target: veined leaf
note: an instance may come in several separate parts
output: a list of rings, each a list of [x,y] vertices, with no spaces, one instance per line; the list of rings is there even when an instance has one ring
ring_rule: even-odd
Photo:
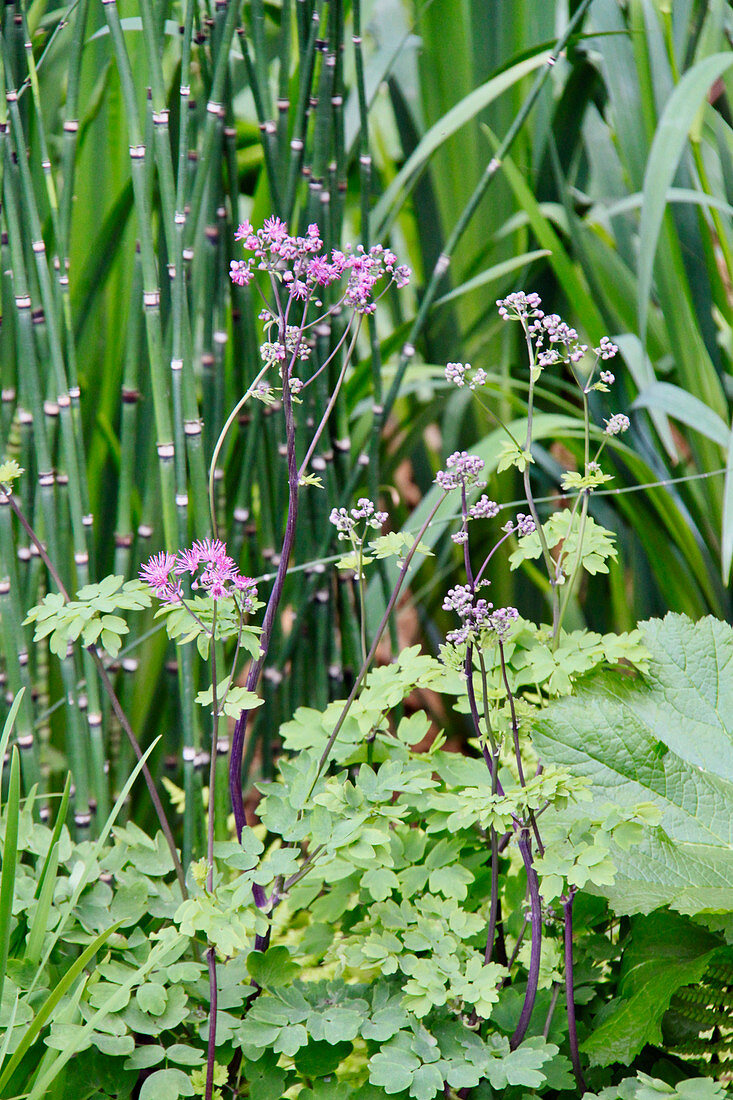
[[[647,913],[664,904],[684,914],[733,912],[733,824],[729,810],[733,802],[733,734],[728,717],[733,689],[733,629],[711,617],[694,624],[684,616],[671,614],[639,625],[644,643],[651,655],[648,677],[633,680],[607,675],[594,676],[572,699],[560,700],[535,722],[533,740],[542,758],[589,777],[594,797],[628,807],[651,800],[661,811],[661,826],[645,828],[642,840],[627,851],[613,850],[618,875],[613,886],[599,888],[618,913]]]

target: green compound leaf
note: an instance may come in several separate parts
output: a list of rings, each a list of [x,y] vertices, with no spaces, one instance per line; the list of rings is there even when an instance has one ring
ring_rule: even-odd
[[[334,1072],[344,1058],[348,1057],[353,1048],[352,1043],[348,1042],[341,1042],[333,1044],[326,1041],[312,1040],[294,1056],[295,1067],[300,1073],[309,1078],[322,1077]]]
[[[618,555],[614,544],[615,534],[596,523],[592,516],[586,516],[581,555],[581,566],[591,575],[608,572],[607,560]],[[569,508],[555,513],[541,526],[550,550],[562,543],[563,562],[574,563],[577,555],[580,520]],[[525,560],[539,558],[542,552],[538,532],[521,537],[517,548],[509,557],[510,567],[516,570]]]
[[[145,1081],[140,1092],[140,1100],[176,1100],[180,1097],[194,1096],[194,1089],[190,1079],[182,1070],[174,1069],[163,1069],[155,1072]]]
[[[662,1097],[675,1100],[722,1100],[729,1095],[721,1083],[707,1078],[696,1078],[683,1080],[675,1086],[661,1080],[639,1072],[636,1078],[628,1078],[613,1086],[604,1089],[598,1094],[585,1093],[585,1100],[658,1100]]]
[[[414,1076],[421,1064],[420,1060],[410,1050],[406,1049],[402,1041],[404,1032],[396,1040],[385,1045],[377,1054],[373,1055],[369,1062],[370,1076],[370,1083],[380,1086],[389,1094],[397,1093],[410,1088]]]
[[[266,952],[252,951],[247,958],[247,969],[256,983],[264,988],[271,989],[290,984],[299,972],[299,966],[292,961],[289,950],[283,945],[270,947]]]
[[[241,710],[252,710],[262,705],[265,701],[255,693],[238,686],[230,686],[230,678],[225,678],[217,686],[217,707],[220,713],[238,720]],[[213,704],[213,692],[211,686],[206,691],[202,691],[197,694],[195,701],[205,707],[211,708]],[[224,702],[222,707],[222,698]]]
[[[733,692],[733,632],[730,626],[708,618],[696,624],[683,616],[673,614],[640,625],[642,639],[651,656],[648,677],[638,679],[602,674],[591,678],[574,697],[557,701],[534,723],[533,741],[542,759],[589,777],[595,802],[611,801],[628,810],[651,801],[662,815],[659,827],[644,826],[639,842],[625,849],[613,845],[613,861],[618,871],[613,885],[593,887],[608,897],[616,913],[647,913],[664,904],[688,916],[703,912],[727,913],[733,910],[733,784],[731,770],[733,732],[726,726]]]

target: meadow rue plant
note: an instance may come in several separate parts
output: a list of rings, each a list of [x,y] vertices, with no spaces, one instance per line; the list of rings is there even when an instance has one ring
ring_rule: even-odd
[[[290,560],[312,438],[300,459],[292,421],[293,366],[309,362],[306,311],[332,276],[355,280],[338,301],[363,314],[378,278],[399,279],[391,253],[357,251],[360,264],[323,258],[317,232],[293,238],[276,218],[257,234],[244,225],[239,234],[254,256],[231,276],[250,282],[264,271],[275,303],[262,317],[272,336],[261,348],[263,368],[245,397],[256,397],[268,371],[277,372],[285,425],[289,496],[281,554],[260,627],[245,621],[259,612],[258,592],[216,533],[181,550],[155,552],[139,569],[140,580],[59,597],[32,611],[38,637],[109,639],[127,627],[114,611],[144,609],[154,597],[170,638],[180,645],[193,641],[210,667],[210,687],[195,698],[211,714],[206,858],[192,864],[177,897],[165,881],[178,857],[132,826],[116,828],[112,844],[95,852],[104,876],[94,885],[91,862],[85,865],[65,920],[90,957],[106,943],[107,953],[70,1011],[82,1014],[73,1041],[119,1058],[132,1084],[145,1074],[141,1095],[284,1097],[415,1098],[504,1095],[588,1093],[584,1053],[589,1001],[602,1003],[610,969],[619,972],[621,948],[608,931],[614,920],[598,897],[617,888],[617,863],[659,823],[659,807],[636,796],[611,806],[582,772],[543,761],[531,734],[560,696],[573,696],[578,678],[595,670],[646,669],[650,655],[637,631],[621,636],[562,630],[567,601],[579,574],[601,572],[614,551],[612,537],[586,513],[589,494],[605,477],[598,462],[604,446],[629,425],[623,413],[611,416],[592,460],[587,395],[614,383],[608,371],[582,378],[586,462],[574,504],[541,520],[532,491],[531,400],[528,436],[508,457],[524,476],[528,510],[503,519],[504,505],[486,495],[487,462],[478,455],[455,450],[435,476],[436,496],[418,532],[382,531],[390,517],[368,496],[329,511],[335,541],[351,545],[336,567],[354,575],[360,594],[361,662],[348,695],[320,710],[302,706],[280,729],[284,750],[273,781],[261,784],[256,827],[245,821],[240,767],[246,718],[262,701],[257,693]],[[444,595],[441,608],[454,619],[437,659],[409,645],[380,667],[374,661],[426,533],[447,499],[459,500],[460,520],[450,535],[465,574]],[[526,327],[533,371],[558,366],[579,370],[588,349],[559,317],[542,315],[537,294],[505,298],[500,310]],[[517,607],[491,601],[492,563],[503,546],[514,569],[546,552],[554,623],[547,629],[525,620]],[[396,558],[400,570],[371,638],[365,613],[366,569],[376,559]],[[440,717],[409,702],[429,691],[467,720],[472,740],[467,754],[447,751]],[[217,814],[217,759],[225,717],[236,720],[228,775],[234,831]],[[35,1038],[20,1029],[0,1083],[22,1088],[21,1060]],[[468,365],[450,364],[447,377],[479,394],[488,376]],[[95,912],[105,905],[122,914],[113,934],[96,931]],[[48,1031],[53,1050],[69,1044],[63,1016]],[[150,912],[144,935],[126,934],[125,919]],[[581,898],[581,924],[594,945],[576,940],[576,899]],[[24,896],[48,895],[43,870],[38,888],[23,886]],[[565,1024],[556,1011],[560,987],[565,989]],[[600,343],[595,362],[611,355],[610,342]],[[636,1098],[638,1079],[630,1078],[623,1093]],[[12,977],[15,1004],[28,1003]],[[317,258],[341,272],[311,266]],[[227,675],[219,677],[228,642]]]

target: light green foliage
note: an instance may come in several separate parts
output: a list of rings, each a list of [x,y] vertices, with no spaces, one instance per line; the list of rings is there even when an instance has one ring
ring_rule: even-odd
[[[155,614],[155,618],[163,618],[169,638],[179,644],[186,644],[195,640],[202,660],[208,659],[215,614],[216,618],[215,638],[222,641],[233,638],[239,638],[241,648],[255,659],[259,656],[259,640],[260,628],[242,624],[240,613],[234,598],[227,597],[215,600],[207,596],[197,596],[181,602],[161,604]],[[255,608],[262,606],[256,602]]]
[[[554,512],[541,526],[550,551],[561,545],[562,572],[565,576],[574,565],[577,555],[580,530],[580,518],[569,509]],[[587,516],[584,527],[580,561],[583,569],[591,575],[608,572],[608,559],[617,557],[617,551],[614,545],[615,535],[595,522],[592,516]],[[539,536],[536,531],[519,539],[517,548],[510,554],[509,561],[512,569],[517,569],[523,561],[539,558],[542,552]]]
[[[584,889],[592,885],[598,887],[612,886],[616,876],[612,840],[619,848],[628,849],[643,838],[643,824],[657,824],[661,815],[653,802],[621,809],[612,803],[593,806],[596,812],[593,816],[572,812],[570,821],[549,819],[543,827],[543,842],[546,846],[546,852],[535,859],[535,868],[540,876],[542,897],[546,904],[568,893],[568,887]],[[584,787],[585,799],[591,799],[591,793]]]
[[[251,710],[261,706],[264,700],[258,696],[242,687],[231,684],[231,678],[227,677],[217,685],[217,705],[219,713],[237,719],[242,709]],[[211,708],[213,704],[213,688],[209,687],[206,691],[198,692],[195,701],[203,706]]]
[[[300,751],[281,760],[275,782],[263,784],[259,828],[215,844],[213,890],[204,861],[191,868],[188,899],[181,900],[166,844],[131,823],[115,828],[112,841],[95,852],[89,843],[74,845],[64,828],[57,834],[55,903],[71,899],[58,965],[68,966],[78,952],[95,948],[96,964],[80,984],[69,987],[35,1042],[62,1058],[72,1045],[83,1066],[111,1058],[124,1075],[153,1069],[144,1086],[149,1097],[201,1095],[204,1086],[208,990],[204,947],[217,949],[217,1089],[224,1093],[224,1070],[234,1049],[243,1051],[242,1076],[253,1097],[278,1100],[295,1086],[304,1097],[373,1100],[387,1095],[432,1100],[450,1087],[524,1096],[531,1089],[549,1096],[572,1087],[562,1028],[510,1045],[530,956],[529,938],[519,947],[510,985],[502,987],[508,970],[495,957],[485,965],[492,829],[510,840],[502,855],[501,897],[509,948],[523,918],[524,873],[512,838],[517,823],[537,814],[546,850],[533,856],[546,915],[538,993],[539,1024],[564,973],[562,929],[552,921],[568,891],[609,893],[666,813],[658,791],[634,789],[634,798],[600,796],[596,775],[557,762],[528,772],[524,787],[511,772],[512,741],[500,746],[502,794],[493,794],[485,759],[445,751],[438,739],[426,753],[414,749],[431,731],[427,714],[393,714],[416,685],[441,690],[452,700],[465,684],[461,675],[413,647],[370,675],[335,751],[336,771],[317,776],[317,761],[342,704],[334,703],[323,712],[300,709],[283,733]],[[662,1018],[678,988],[700,979],[719,956],[725,939],[671,913],[635,919],[623,954],[618,987],[582,1044],[592,1064],[629,1063],[644,1044],[659,1042]],[[592,659],[607,664],[624,652],[649,657],[648,681],[608,673],[592,678],[579,696],[613,684],[612,702],[623,698],[627,716],[635,692],[654,692],[676,659],[674,645],[644,627],[641,634],[615,643],[595,635]],[[12,945],[29,936],[42,892],[35,887],[49,846],[49,829],[34,822],[32,801],[18,814],[19,875]],[[622,950],[599,932],[578,950],[577,1004],[591,1002]],[[26,965],[10,959],[1,1020],[16,1012],[7,1051],[13,1052],[37,1012]],[[533,626],[522,623],[507,647],[508,673],[537,698],[535,677],[525,671],[547,645]],[[254,883],[279,902],[272,915],[253,904]],[[561,700],[535,721],[538,737],[549,728]],[[270,927],[272,944],[254,952],[254,939]],[[575,634],[562,637],[570,653],[585,650]],[[56,909],[49,910],[44,938],[53,934]],[[689,626],[674,622],[683,651]],[[76,896],[73,886],[83,867],[86,880]],[[596,721],[594,708],[585,705],[585,723]],[[630,758],[641,775],[649,766]],[[690,704],[701,723],[702,707]]]
[[[594,797],[605,800],[612,790],[615,804],[626,809],[651,801],[660,816],[659,824],[646,826],[641,837],[625,851],[614,845],[613,858],[618,870],[614,884],[601,888],[618,912],[649,912],[663,903],[684,914],[733,912],[733,839],[730,810],[733,799],[733,785],[730,777],[731,735],[725,724],[725,699],[731,692],[731,627],[708,619],[694,625],[682,616],[668,615],[664,620],[641,624],[641,637],[650,654],[648,677],[633,680],[601,674],[584,684],[575,697],[558,701],[534,723],[533,742],[543,758],[591,778]]]
[[[369,753],[371,759],[384,759],[387,748],[391,754],[397,753],[394,738],[389,732],[388,715],[415,687],[461,693],[464,686],[441,661],[420,652],[419,646],[411,646],[402,650],[393,663],[375,668],[368,675],[365,686],[351,708],[332,751],[332,758],[338,763],[364,761]],[[317,754],[323,750],[343,708],[343,701],[334,701],[323,711],[302,707],[297,710],[292,720],[284,723],[281,732],[285,746],[290,751],[311,750]],[[413,733],[403,727],[403,736],[409,738]]]
[[[350,571],[358,571],[359,567],[378,559],[395,558],[399,566],[414,547],[414,537],[406,531],[393,531],[369,541],[367,545],[370,552],[355,550],[343,556],[335,563],[338,569]],[[432,551],[422,541],[417,547],[415,552],[425,556],[432,556]]]
[[[532,464],[534,461],[531,451],[522,449],[513,442],[507,441],[502,444],[497,463],[496,472],[500,473],[513,467],[517,469],[520,473],[524,472],[528,465]]]
[[[722,1100],[729,1095],[720,1083],[711,1079],[697,1078],[683,1080],[674,1085],[640,1072],[635,1078],[628,1078],[618,1084],[604,1089],[593,1096],[598,1100],[659,1100],[663,1097],[678,1100]]]
[[[5,459],[0,465],[0,485],[10,487],[14,481],[18,479],[25,471],[19,465],[15,459]]]
[[[583,475],[578,471],[569,471],[563,474],[561,478],[561,486],[564,491],[575,491],[592,490],[614,479],[612,475],[606,474],[599,468],[586,471]],[[597,383],[595,388],[606,388],[604,387],[599,387]]]
[[[48,637],[51,652],[64,659],[69,644],[79,640],[86,646],[99,645],[114,658],[119,653],[123,636],[130,632],[127,623],[117,612],[144,609],[152,605],[148,586],[137,580],[125,581],[123,576],[108,576],[98,584],[86,585],[77,592],[76,599],[68,602],[58,593],[48,593],[41,603],[32,608],[25,619],[25,624],[35,623],[34,641]]]

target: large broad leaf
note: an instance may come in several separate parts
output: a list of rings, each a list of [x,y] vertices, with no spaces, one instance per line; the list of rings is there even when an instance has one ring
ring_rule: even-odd
[[[707,617],[695,624],[684,616],[671,614],[639,625],[651,656],[649,676],[636,679],[607,674],[591,678],[574,697],[556,702],[534,724],[533,740],[542,760],[563,765],[590,778],[594,795],[600,803],[610,800],[626,807],[651,801],[661,810],[661,826],[647,828],[640,843],[613,855],[618,871],[614,885],[602,888],[617,913],[647,913],[664,904],[687,915],[733,912],[733,637],[729,625]]]
[[[647,1043],[663,1044],[661,1021],[675,992],[683,986],[699,982],[721,945],[721,940],[687,919],[665,910],[660,910],[648,916],[634,918],[630,945],[624,953],[618,999],[609,1006],[611,1010],[583,1043],[582,1049],[590,1058],[592,1064],[607,1065],[617,1062],[628,1065]]]

